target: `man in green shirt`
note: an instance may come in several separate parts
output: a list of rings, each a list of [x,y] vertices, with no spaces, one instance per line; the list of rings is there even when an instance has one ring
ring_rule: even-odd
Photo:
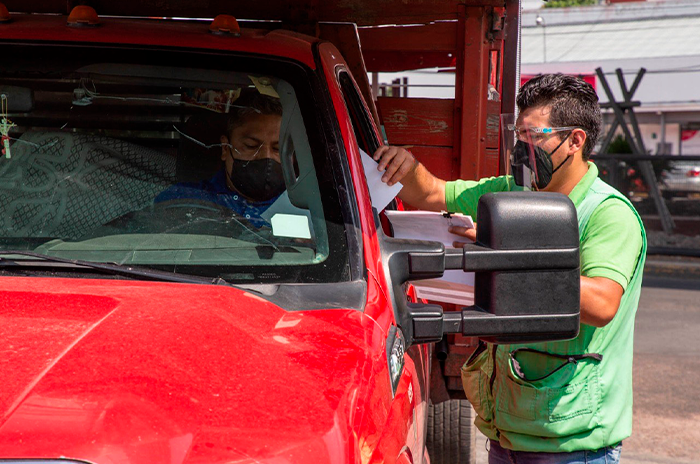
[[[646,247],[646,238],[641,220],[630,202],[621,194],[598,178],[598,169],[588,159],[600,131],[601,119],[597,95],[592,87],[579,78],[558,74],[537,76],[522,87],[517,98],[519,116],[513,128],[518,138],[511,161],[517,169],[523,163],[534,174],[529,178],[504,176],[471,181],[446,182],[434,176],[404,148],[383,146],[373,155],[386,183],[393,184],[400,181],[405,185],[399,195],[402,200],[420,209],[458,211],[475,217],[479,197],[484,193],[528,188],[568,195],[577,209],[580,235],[581,277],[581,324],[579,336],[573,340],[523,345],[480,345],[461,370],[464,388],[477,413],[476,425],[490,440],[489,463],[619,463],[621,441],[632,433],[632,359],[634,318],[639,298]],[[474,240],[476,231],[454,228],[450,231]]]

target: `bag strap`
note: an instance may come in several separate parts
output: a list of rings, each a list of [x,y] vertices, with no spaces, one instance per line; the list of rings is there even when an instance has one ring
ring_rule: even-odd
[[[569,364],[577,364],[579,360],[591,359],[600,362],[603,358],[602,354],[595,353],[591,353],[568,355],[563,355],[541,351],[530,348],[519,348],[509,353],[515,373],[523,380],[530,382],[542,380],[552,375]],[[515,355],[519,352],[527,352],[540,354],[564,360],[565,362],[555,369],[541,377],[533,379],[528,378],[523,372],[520,364]]]
[[[472,363],[482,352],[486,350],[487,346],[487,345],[483,340],[479,339],[478,342],[477,346],[469,357],[466,363],[468,365]]]

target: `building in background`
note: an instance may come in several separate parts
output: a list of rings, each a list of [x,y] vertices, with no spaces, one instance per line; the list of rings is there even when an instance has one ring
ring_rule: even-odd
[[[700,0],[638,1],[612,1],[607,4],[569,8],[541,8],[544,3],[540,0],[523,0],[522,23],[521,73],[524,78],[542,73],[559,72],[582,76],[594,85],[603,104],[608,100],[595,74],[596,67],[602,68],[617,100],[623,100],[614,70],[622,68],[629,88],[641,67],[647,70],[633,99],[642,102],[635,110],[647,151],[651,153],[700,155]],[[383,73],[373,76],[375,87],[400,79],[398,85],[394,83],[393,94],[407,92],[412,96],[454,98],[454,74],[448,69],[428,69],[406,73]],[[611,112],[605,114],[606,123],[613,119]]]
[[[572,8],[546,8],[524,11],[522,18],[522,38],[521,71],[523,75],[556,72],[583,75],[594,82],[602,103],[608,100],[595,74],[595,68],[602,67],[617,101],[623,100],[615,71],[618,67],[622,69],[629,88],[641,67],[647,70],[633,99],[641,102],[641,106],[635,109],[646,148],[650,153],[677,154],[700,154],[700,2],[687,0],[613,3],[606,5]],[[612,121],[612,114],[608,113],[605,121]]]

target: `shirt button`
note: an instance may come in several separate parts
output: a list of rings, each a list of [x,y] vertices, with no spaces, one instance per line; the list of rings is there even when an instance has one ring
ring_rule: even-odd
[[[251,216],[248,214],[245,215],[246,219],[250,219]]]
[[[236,195],[234,195],[233,198],[234,200],[238,200],[238,196]]]

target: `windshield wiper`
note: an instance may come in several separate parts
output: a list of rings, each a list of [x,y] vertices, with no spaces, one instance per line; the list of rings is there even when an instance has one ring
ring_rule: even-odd
[[[211,278],[143,268],[114,263],[100,263],[74,259],[61,258],[28,251],[20,251],[4,250],[0,252],[0,266],[13,262],[15,261],[6,257],[12,255],[26,256],[41,261],[55,263],[60,263],[72,265],[78,267],[84,267],[122,276],[136,277],[153,280],[182,283],[193,283],[215,285],[231,285],[219,277]]]

